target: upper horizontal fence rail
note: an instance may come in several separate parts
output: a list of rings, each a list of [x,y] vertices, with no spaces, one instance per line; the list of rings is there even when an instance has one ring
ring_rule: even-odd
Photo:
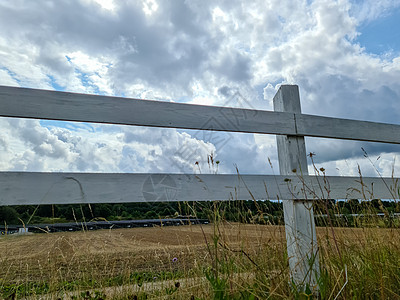
[[[26,118],[102,123],[158,127],[254,133],[317,137],[354,140],[400,144],[400,125],[389,124],[300,114],[247,109],[198,105],[146,100],[62,92],[12,87],[0,86],[0,116]]]
[[[264,111],[195,105],[148,100],[142,100],[126,98],[83,94],[10,87],[0,87],[0,116],[71,121],[103,123],[157,127],[224,131],[239,132],[284,134],[288,133],[295,134],[295,128],[292,114]]]

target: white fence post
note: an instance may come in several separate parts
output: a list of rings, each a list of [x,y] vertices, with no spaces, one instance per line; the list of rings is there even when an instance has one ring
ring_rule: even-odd
[[[318,249],[312,202],[292,199],[283,199],[283,205],[288,256],[291,275],[291,279],[298,289],[303,289],[308,285],[310,289],[315,291],[318,289],[317,280],[319,276],[319,268]],[[280,175],[293,175],[304,176],[308,175],[306,151],[304,137],[280,135],[277,139],[278,155],[280,171]],[[301,114],[299,91],[297,85],[282,85],[274,97],[273,102],[275,111],[297,113]]]

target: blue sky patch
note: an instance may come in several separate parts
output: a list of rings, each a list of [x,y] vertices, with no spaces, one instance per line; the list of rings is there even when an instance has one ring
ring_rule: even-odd
[[[19,80],[17,75],[18,74],[16,74],[8,69],[9,68],[4,67],[0,67],[0,70],[3,70],[7,72],[12,79],[14,79],[19,85],[21,82],[20,78]]]
[[[53,120],[40,120],[41,127],[42,126],[51,129],[51,128],[56,127],[68,129],[68,130],[73,131],[85,130],[91,132],[96,132],[96,128],[91,125],[90,123],[74,122],[63,121]]]
[[[64,87],[59,85],[56,81],[56,80],[53,76],[49,75],[46,75],[49,77],[50,81],[50,83],[55,90],[60,91],[65,91],[65,88]]]
[[[397,8],[389,14],[377,19],[367,23],[361,25],[358,29],[360,35],[357,39],[357,41],[361,46],[365,48],[367,52],[378,55],[387,54],[393,52],[394,56],[395,54],[400,52],[400,8]]]

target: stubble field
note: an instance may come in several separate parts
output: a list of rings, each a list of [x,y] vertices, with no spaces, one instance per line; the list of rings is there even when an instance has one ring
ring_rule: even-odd
[[[291,287],[287,262],[284,226],[248,225],[233,223],[222,223],[217,226],[213,224],[171,227],[139,228],[24,235],[11,235],[0,238],[0,276],[3,297],[54,299],[75,297],[75,299],[137,299],[144,298],[205,299],[241,299],[270,297],[276,299],[297,298],[295,287]],[[339,298],[361,295],[367,297],[399,298],[400,258],[400,238],[398,229],[358,228],[334,228],[335,238],[332,233],[332,228],[320,227],[317,231],[322,269],[322,298],[333,298],[339,293]],[[375,282],[375,286],[368,287],[369,281]],[[345,268],[349,271],[347,278],[344,272]]]

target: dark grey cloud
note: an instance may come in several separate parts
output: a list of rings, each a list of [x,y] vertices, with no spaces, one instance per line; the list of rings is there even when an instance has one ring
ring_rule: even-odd
[[[221,61],[216,69],[217,69],[218,74],[222,75],[235,82],[245,82],[251,79],[251,62],[250,58],[238,53],[229,54],[225,55]]]
[[[400,152],[400,145],[369,142],[353,141],[339,140],[316,138],[306,138],[306,147],[307,153],[311,153],[316,154],[313,156],[315,162],[320,163],[331,161],[355,158],[363,158],[365,153],[371,157],[380,155],[382,153],[391,153]]]
[[[383,84],[373,89],[366,88],[359,80],[349,77],[337,75],[330,75],[326,76],[320,76],[317,80],[313,80],[313,85],[299,83],[304,96],[301,100],[304,113],[333,117],[378,122],[385,123],[400,124],[399,116],[400,114],[400,85],[396,84],[389,86]],[[311,152],[316,152],[315,161],[319,163],[341,159],[362,158],[364,154],[361,148],[365,149],[371,156],[385,153],[400,152],[400,146],[391,144],[355,141],[336,140],[332,139],[307,138],[307,148]]]
[[[89,5],[79,1],[60,0],[54,3],[49,1],[15,3],[11,5],[0,4],[0,17],[1,33],[4,37],[29,43],[38,48],[39,52],[35,61],[60,75],[74,71],[69,64],[63,52],[74,51],[81,51],[92,56],[110,56],[115,58],[109,70],[115,87],[121,89],[130,84],[143,82],[152,86],[167,87],[187,90],[193,78],[201,78],[209,65],[210,55],[216,53],[220,47],[219,41],[210,35],[206,27],[210,25],[210,12],[203,9],[200,16],[197,8],[184,1],[160,2],[156,17],[149,20],[146,16],[139,1],[117,1],[114,14],[104,12],[99,5]],[[248,62],[240,54],[224,58],[222,63],[228,71],[221,73],[229,79],[238,80],[249,79]]]
[[[319,76],[311,85],[304,80],[300,80],[299,86],[305,93],[306,97],[302,97],[302,107],[304,113],[308,113],[341,118],[346,118],[387,123],[400,124],[398,117],[400,114],[400,84],[391,84],[390,87],[384,84],[369,88],[365,86],[357,79],[341,75],[330,75],[326,76]]]

